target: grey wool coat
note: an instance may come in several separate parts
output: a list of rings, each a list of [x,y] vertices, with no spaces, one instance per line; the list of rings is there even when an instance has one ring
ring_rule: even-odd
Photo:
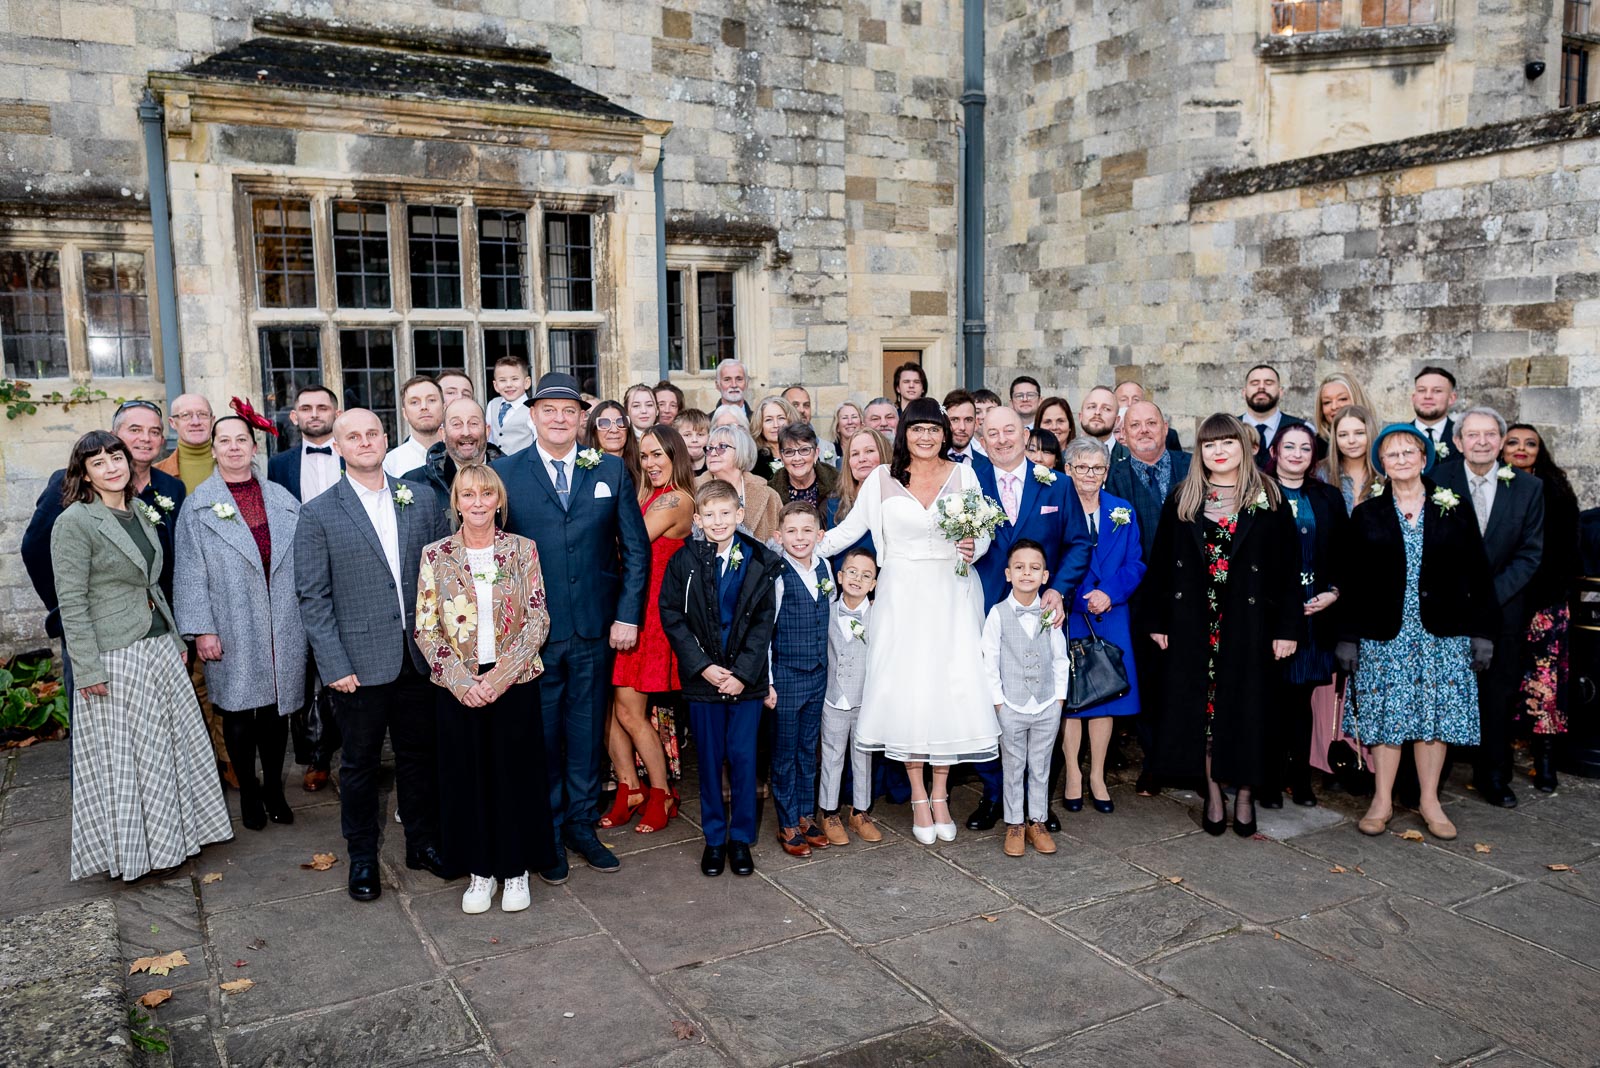
[[[259,550],[220,473],[214,473],[186,498],[175,528],[174,611],[179,631],[189,640],[201,634],[217,634],[222,645],[222,659],[202,663],[211,702],[227,712],[274,706],[285,716],[304,705],[307,641],[299,610],[294,561],[294,544],[300,505],[284,488],[261,477],[270,535],[270,577],[263,573]],[[232,518],[219,518],[212,509],[219,503],[236,508]]]

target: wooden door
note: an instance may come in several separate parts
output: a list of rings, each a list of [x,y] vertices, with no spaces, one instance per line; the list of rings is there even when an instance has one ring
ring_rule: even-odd
[[[922,363],[923,351],[919,349],[884,349],[882,355],[883,387],[882,396],[895,400],[894,375],[895,369],[908,362]]]

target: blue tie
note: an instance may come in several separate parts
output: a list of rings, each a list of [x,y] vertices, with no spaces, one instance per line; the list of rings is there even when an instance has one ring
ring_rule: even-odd
[[[561,505],[564,511],[569,508],[569,484],[564,471],[565,460],[552,460],[551,462],[556,471],[555,488]]]
[[[497,418],[497,428],[503,428],[504,421],[511,406],[511,402],[502,399],[500,404],[499,411]]]

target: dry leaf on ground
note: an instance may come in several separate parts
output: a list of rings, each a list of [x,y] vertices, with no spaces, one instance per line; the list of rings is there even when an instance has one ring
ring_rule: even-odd
[[[1490,845],[1483,843],[1475,843],[1473,847],[1475,852],[1479,854],[1487,854],[1491,853],[1492,849]]]
[[[156,1008],[171,998],[173,993],[170,989],[161,988],[148,991],[138,999],[138,1003],[147,1008]]]
[[[223,991],[230,994],[240,993],[246,991],[255,985],[252,979],[245,978],[221,983],[219,988]]]
[[[1547,864],[1547,869],[1556,872],[1565,872],[1573,870],[1570,865],[1564,864]]]
[[[1183,880],[1183,876],[1170,876],[1166,878],[1168,882],[1174,885],[1180,884]]]
[[[236,968],[242,968],[248,966],[248,961],[242,959],[238,959],[233,962],[233,966]]]
[[[1335,874],[1344,874],[1348,870],[1341,866],[1336,865],[1328,870],[1329,872]]]
[[[675,1038],[686,1041],[695,1039],[698,1035],[696,1027],[687,1020],[674,1020],[671,1024],[671,1029]]]
[[[309,864],[304,863],[299,866],[305,870],[327,871],[336,864],[338,859],[334,853],[316,853]]]
[[[982,919],[983,919],[987,922],[992,923],[997,922],[999,916],[991,915],[982,915]]]
[[[187,966],[190,962],[181,950],[162,955],[138,958],[129,965],[129,976],[142,971],[154,975],[168,975],[174,967]]]
[[[264,938],[256,937],[251,940],[247,944],[247,948],[253,950],[260,950],[266,948],[268,944]]]
[[[1421,842],[1425,840],[1422,832],[1414,829],[1409,829],[1398,834],[1401,839],[1409,841]]]
[[[223,874],[219,872],[210,872],[203,875],[201,881],[203,886],[223,880]]]

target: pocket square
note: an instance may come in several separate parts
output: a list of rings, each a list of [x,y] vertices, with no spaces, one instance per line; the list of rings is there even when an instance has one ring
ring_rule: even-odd
[[[593,498],[598,499],[609,498],[613,495],[610,487],[606,482],[597,482],[594,488]]]
[[[1059,510],[1058,506],[1041,506],[1040,511],[1040,515],[1046,515],[1058,512]]]

